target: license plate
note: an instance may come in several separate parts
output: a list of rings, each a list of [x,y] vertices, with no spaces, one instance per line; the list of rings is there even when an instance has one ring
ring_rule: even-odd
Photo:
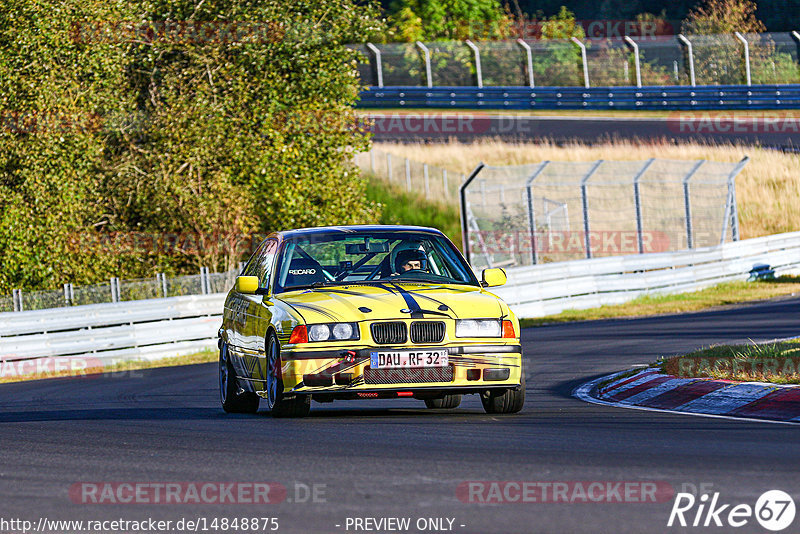
[[[408,368],[439,367],[444,367],[448,365],[448,354],[447,350],[422,350],[420,351],[383,351],[370,353],[370,368],[375,369]]]

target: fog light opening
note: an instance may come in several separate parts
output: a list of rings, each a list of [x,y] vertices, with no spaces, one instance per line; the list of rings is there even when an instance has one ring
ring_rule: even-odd
[[[492,369],[488,368],[483,370],[483,377],[485,381],[501,381],[508,380],[510,375],[510,369]]]

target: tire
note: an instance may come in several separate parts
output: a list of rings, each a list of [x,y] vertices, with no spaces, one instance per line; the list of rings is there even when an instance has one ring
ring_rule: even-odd
[[[522,375],[519,389],[510,388],[503,390],[487,390],[481,393],[480,397],[485,411],[490,414],[518,413],[523,407],[525,399],[525,380],[524,375]]]
[[[220,348],[219,368],[220,399],[224,411],[228,413],[248,413],[253,414],[257,412],[259,405],[259,397],[254,393],[245,391],[241,392],[236,377],[235,371],[230,361],[227,345],[223,342]]]
[[[297,418],[307,416],[310,411],[311,399],[310,395],[297,395],[288,398],[284,396],[284,390],[281,373],[280,358],[280,348],[278,340],[274,333],[270,333],[267,339],[266,346],[267,371],[266,396],[271,415],[277,418]]]
[[[424,401],[427,408],[432,409],[452,409],[457,407],[460,405],[462,398],[462,394],[445,394],[443,398],[426,399]]]

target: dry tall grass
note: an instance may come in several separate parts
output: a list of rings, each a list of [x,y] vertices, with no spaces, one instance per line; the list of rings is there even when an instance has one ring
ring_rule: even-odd
[[[669,159],[705,159],[709,161],[737,162],[747,155],[752,159],[736,180],[741,238],[748,238],[800,230],[800,156],[766,149],[728,145],[722,146],[695,144],[674,145],[665,143],[651,144],[624,142],[607,143],[590,146],[578,144],[561,146],[549,143],[518,143],[495,140],[483,140],[472,143],[410,144],[376,143],[376,148],[404,157],[443,167],[459,173],[468,173],[481,161],[490,165],[520,165],[550,160],[554,161],[645,160],[654,157]]]

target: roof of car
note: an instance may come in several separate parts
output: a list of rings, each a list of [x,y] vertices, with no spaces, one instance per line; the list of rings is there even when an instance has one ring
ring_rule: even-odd
[[[441,231],[434,228],[404,225],[350,225],[346,226],[337,226],[315,227],[296,229],[274,233],[283,238],[290,238],[304,235],[335,232],[348,233],[393,232],[407,232],[412,231],[416,232],[431,233],[438,235],[443,235]]]

